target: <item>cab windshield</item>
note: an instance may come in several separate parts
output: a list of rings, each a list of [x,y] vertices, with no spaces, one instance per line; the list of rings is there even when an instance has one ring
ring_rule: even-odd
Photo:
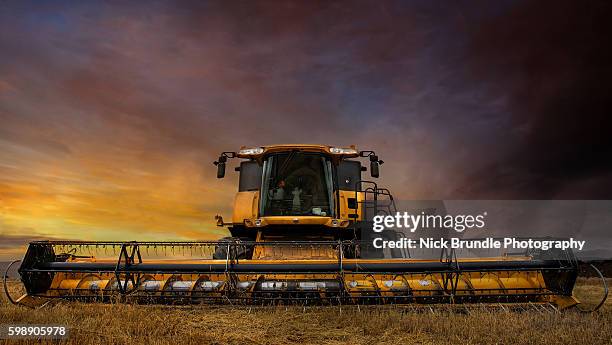
[[[294,151],[291,152],[271,155],[265,160],[260,213],[263,216],[332,216],[332,183],[331,162],[325,157],[319,154]]]

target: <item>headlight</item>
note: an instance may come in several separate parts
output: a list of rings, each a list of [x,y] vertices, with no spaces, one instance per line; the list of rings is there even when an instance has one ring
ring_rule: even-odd
[[[331,146],[330,151],[332,154],[356,154],[358,153],[355,149],[351,148],[345,148],[332,147]]]
[[[241,149],[239,152],[240,155],[258,155],[262,153],[263,153],[264,149],[260,147],[256,147],[258,148],[251,148]]]

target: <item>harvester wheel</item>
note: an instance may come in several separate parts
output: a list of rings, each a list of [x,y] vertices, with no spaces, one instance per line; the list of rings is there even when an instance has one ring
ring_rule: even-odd
[[[251,259],[253,252],[253,245],[249,245],[242,243],[242,239],[235,237],[225,237],[220,239],[215,247],[215,251],[213,255],[213,259],[227,259],[229,256],[229,259]],[[230,252],[228,257],[228,244],[233,244],[233,243],[237,244],[229,246]]]

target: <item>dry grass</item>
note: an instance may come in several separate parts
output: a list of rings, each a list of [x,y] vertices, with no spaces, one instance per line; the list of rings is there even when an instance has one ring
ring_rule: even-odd
[[[62,324],[70,326],[71,335],[65,344],[124,344],[130,342],[145,344],[239,344],[325,343],[374,344],[386,343],[423,344],[451,343],[458,344],[612,344],[612,304],[609,300],[600,312],[589,314],[581,313],[575,310],[553,313],[532,310],[519,312],[486,309],[477,307],[467,312],[459,313],[446,308],[413,310],[400,307],[342,307],[288,307],[269,307],[191,306],[185,307],[60,303],[35,310],[13,306],[3,299],[0,306],[0,324]],[[595,280],[581,280],[580,295],[593,299],[600,291],[594,285]],[[39,340],[22,340],[23,344],[39,344]],[[15,344],[19,341],[12,340],[5,343]],[[16,283],[11,289],[17,289]]]

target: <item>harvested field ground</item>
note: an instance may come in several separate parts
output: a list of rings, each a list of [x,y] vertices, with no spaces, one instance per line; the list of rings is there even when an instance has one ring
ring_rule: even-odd
[[[61,302],[35,310],[11,305],[3,295],[0,310],[0,324],[66,324],[70,329],[70,339],[61,342],[48,340],[41,343],[90,344],[246,344],[321,343],[376,344],[380,343],[427,344],[452,343],[457,344],[612,344],[612,304],[610,299],[599,312],[586,314],[573,309],[560,312],[538,310],[514,311],[476,307],[461,311],[446,307],[435,308],[375,307],[272,307],[188,306],[105,305]],[[592,304],[602,292],[596,279],[581,279],[576,292],[584,300]],[[3,340],[8,344],[40,344],[40,340]],[[19,293],[19,284],[15,282],[9,286],[15,295]]]

